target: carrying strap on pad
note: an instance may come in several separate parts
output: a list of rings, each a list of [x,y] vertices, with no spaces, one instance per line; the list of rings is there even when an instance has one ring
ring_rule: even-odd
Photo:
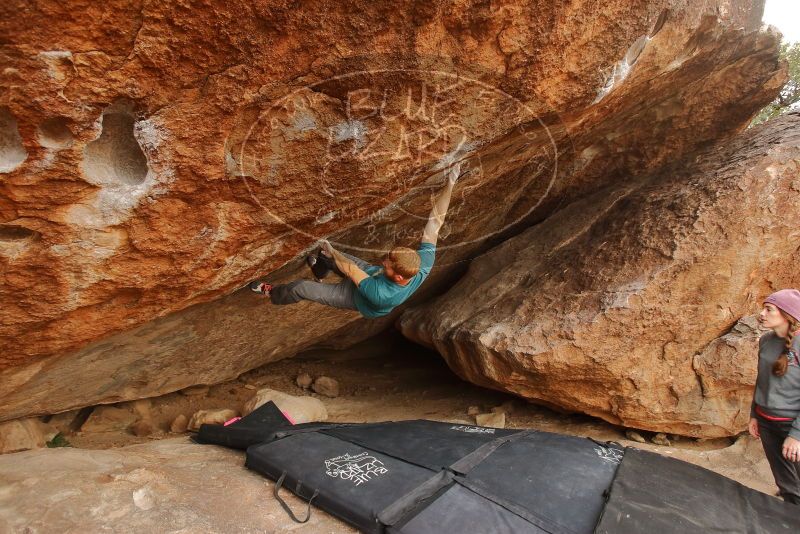
[[[395,525],[406,516],[414,511],[422,502],[431,497],[444,488],[451,485],[458,474],[465,475],[504,444],[530,435],[536,431],[528,430],[498,438],[483,445],[446,468],[440,471],[422,484],[401,497],[385,508],[377,515],[378,521],[387,526]],[[523,516],[526,520],[529,517]],[[515,513],[515,510],[509,510]]]
[[[453,474],[447,471],[443,470],[392,503],[377,514],[378,521],[387,526],[391,526],[397,523],[406,515],[419,506],[421,502],[435,494],[443,488],[452,484],[453,480]]]
[[[459,476],[454,476],[453,481],[486,499],[524,519],[546,532],[553,534],[576,534],[571,530],[520,506],[499,497],[479,483],[465,478],[467,474],[503,445],[512,442],[534,435],[535,430],[527,430],[510,435],[498,438],[480,447],[450,466],[449,470]]]
[[[275,484],[273,492],[274,496],[281,506],[291,518],[294,521],[298,523],[306,523],[310,518],[312,501],[318,496],[319,491],[315,490],[311,498],[308,500],[306,518],[302,520],[298,519],[294,513],[286,503],[279,495],[279,491],[282,486],[286,476],[287,472],[283,471],[277,482]],[[300,491],[302,486],[302,482],[298,480],[294,493],[300,498]]]
[[[280,439],[294,435],[307,433],[318,432],[332,428],[346,427],[359,425],[356,423],[341,423],[339,424],[326,424],[319,426],[310,426],[306,428],[294,429],[289,428],[289,429],[279,431],[274,434],[276,439]]]
[[[536,430],[527,430],[498,438],[481,446],[471,453],[465,456],[450,466],[448,469],[457,474],[465,475],[489,456],[500,447],[505,444],[534,434]]]

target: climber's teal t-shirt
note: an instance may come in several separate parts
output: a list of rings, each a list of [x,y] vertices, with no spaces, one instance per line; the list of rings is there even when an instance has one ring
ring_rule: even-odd
[[[388,279],[383,272],[382,267],[371,265],[364,270],[370,276],[360,282],[354,296],[355,304],[364,317],[375,318],[386,315],[395,307],[399,305],[412,295],[417,288],[421,285],[430,272],[435,258],[435,245],[424,241],[417,250],[421,260],[419,272],[409,280],[407,286],[400,285]]]

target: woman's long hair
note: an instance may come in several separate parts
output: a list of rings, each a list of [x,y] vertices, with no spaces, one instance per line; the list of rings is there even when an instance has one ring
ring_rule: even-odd
[[[788,369],[789,360],[788,358],[788,354],[792,349],[792,342],[795,335],[800,329],[800,322],[795,319],[791,316],[779,309],[782,316],[787,320],[789,325],[787,335],[785,349],[773,365],[772,371],[775,376],[781,377],[785,375]]]

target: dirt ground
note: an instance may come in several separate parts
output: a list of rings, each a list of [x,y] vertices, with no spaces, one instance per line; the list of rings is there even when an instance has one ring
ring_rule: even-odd
[[[124,416],[116,424],[94,419],[102,410],[93,413],[80,431],[63,433],[72,446],[89,449],[107,449],[179,436],[169,431],[171,422],[182,413],[188,418],[199,409],[232,409],[238,411],[262,386],[294,395],[311,395],[323,401],[332,422],[370,422],[413,419],[428,419],[475,425],[475,417],[468,413],[473,406],[482,414],[502,405],[511,410],[506,416],[506,428],[529,428],[614,441],[686,460],[719,472],[755,489],[772,494],[776,491],[759,443],[747,436],[709,440],[671,437],[671,446],[661,446],[650,443],[651,433],[639,432],[649,443],[639,443],[628,440],[624,429],[588,416],[558,413],[507,394],[477,387],[462,381],[452,373],[436,353],[411,343],[393,330],[344,351],[315,350],[247,372],[236,380],[204,388],[197,387],[144,401],[154,431],[146,436],[135,436],[128,427],[141,413],[143,403],[121,403],[116,406]],[[321,396],[296,384],[296,377],[305,372],[313,378],[328,376],[339,382],[340,392],[336,398]]]

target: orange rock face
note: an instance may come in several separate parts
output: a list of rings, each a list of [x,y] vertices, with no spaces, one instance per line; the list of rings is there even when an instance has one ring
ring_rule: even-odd
[[[758,32],[761,1],[720,0],[702,5],[682,0],[647,0],[568,6],[542,0],[503,3],[453,2],[312,2],[297,6],[276,2],[205,2],[196,4],[125,2],[70,4],[12,1],[0,7],[0,261],[0,420],[161,394],[195,384],[219,381],[316,344],[348,344],[387,326],[399,313],[377,322],[307,303],[282,309],[235,290],[257,275],[279,282],[302,274],[302,256],[321,236],[370,261],[391,245],[417,242],[434,192],[442,183],[441,170],[458,159],[472,170],[458,184],[432,276],[416,297],[418,302],[445,288],[463,270],[464,260],[551,214],[566,203],[633,175],[645,175],[694,149],[737,132],[776,93],[783,80],[775,35]]]
[[[473,382],[569,410],[587,413],[624,426],[702,437],[729,436],[746,429],[756,374],[758,332],[754,317],[764,297],[776,289],[800,285],[795,259],[798,234],[794,215],[800,213],[800,113],[795,112],[690,157],[647,178],[624,181],[570,205],[472,262],[469,272],[443,296],[404,312],[399,324],[407,337],[436,347],[459,375]]]

